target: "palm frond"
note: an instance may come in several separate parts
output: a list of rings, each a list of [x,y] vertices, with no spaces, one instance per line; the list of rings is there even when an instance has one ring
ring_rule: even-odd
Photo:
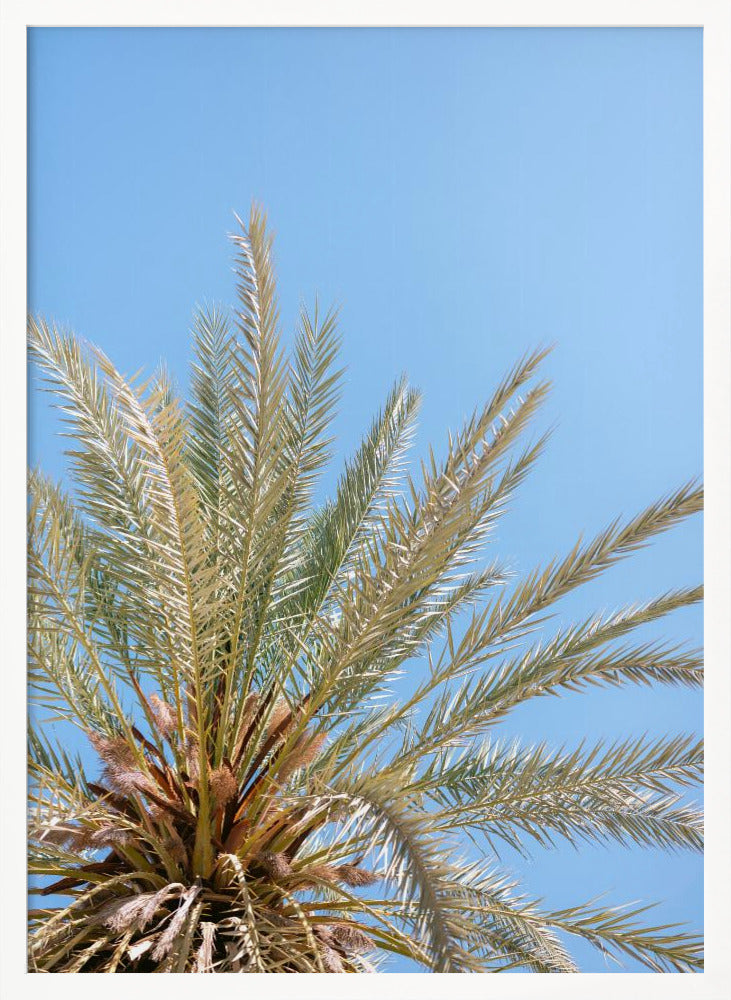
[[[703,944],[699,937],[688,933],[677,924],[668,924],[649,926],[637,922],[636,918],[646,913],[652,906],[643,906],[632,909],[626,906],[605,909],[587,906],[570,908],[552,913],[546,919],[554,927],[570,934],[584,938],[605,954],[620,952],[633,958],[654,972],[683,972],[703,970]]]
[[[647,685],[656,682],[697,686],[702,685],[703,661],[700,652],[661,642],[650,642],[612,646],[612,641],[679,608],[698,603],[702,594],[700,587],[669,593],[645,605],[625,609],[609,617],[594,616],[580,625],[559,632],[545,644],[540,643],[516,658],[506,659],[484,674],[468,678],[456,692],[448,686],[433,705],[424,723],[420,743],[422,752],[464,740],[481,732],[512,708],[530,698],[555,693],[556,689],[578,690],[587,685],[617,685],[629,682]],[[500,655],[502,649],[495,620],[495,610],[474,617],[458,647],[450,643],[433,674],[438,682],[473,671],[475,667]],[[433,677],[430,688],[436,685]]]
[[[645,737],[608,744],[600,742],[586,749],[582,746],[573,751],[550,750],[544,745],[524,748],[515,743],[488,745],[478,754],[472,749],[444,767],[437,761],[411,786],[425,792],[440,806],[440,826],[446,828],[466,826],[489,839],[499,838],[520,850],[523,833],[543,846],[551,845],[556,834],[572,842],[614,840],[624,844],[702,850],[702,817],[698,809],[682,804],[677,789],[701,781],[703,768],[702,743],[688,736],[651,740]]]
[[[468,955],[461,946],[461,936],[456,919],[442,900],[442,886],[446,871],[440,842],[430,833],[431,827],[428,816],[419,816],[418,812],[403,801],[399,789],[384,782],[361,777],[346,784],[342,781],[333,789],[340,795],[346,794],[355,809],[363,813],[363,819],[369,826],[367,848],[378,848],[379,854],[386,859],[384,877],[395,882],[405,899],[414,901],[411,918],[416,932],[431,956],[434,971],[441,972],[469,971]]]
[[[232,489],[228,437],[233,419],[231,396],[235,386],[232,360],[236,339],[225,313],[216,309],[198,310],[193,325],[193,347],[195,359],[191,367],[191,397],[188,407],[191,432],[188,442],[189,459],[203,503],[203,509],[211,514],[212,554],[217,556],[219,518],[231,514]]]

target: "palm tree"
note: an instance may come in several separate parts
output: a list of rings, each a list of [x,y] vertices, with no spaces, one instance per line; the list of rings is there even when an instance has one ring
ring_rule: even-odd
[[[291,357],[281,347],[269,234],[257,208],[235,236],[238,305],[231,315],[203,310],[195,321],[191,400],[183,404],[165,374],[146,381],[124,379],[106,356],[36,318],[29,322],[31,356],[60,398],[72,449],[73,498],[37,470],[30,473],[29,560],[30,686],[37,709],[78,728],[90,743],[100,766],[89,769],[40,727],[30,733],[30,873],[53,878],[40,892],[62,902],[30,910],[30,969],[57,972],[369,972],[390,952],[439,972],[576,970],[565,943],[574,934],[612,955],[627,954],[655,971],[701,969],[701,940],[675,927],[645,926],[637,909],[587,904],[557,911],[526,897],[500,866],[500,844],[598,841],[702,850],[701,814],[683,796],[702,774],[702,743],[689,735],[582,745],[579,750],[519,745],[496,736],[496,723],[525,700],[593,685],[702,683],[700,653],[635,638],[637,628],[701,600],[701,587],[679,589],[535,638],[555,602],[702,507],[702,492],[693,482],[519,580],[481,559],[481,546],[546,443],[520,444],[548,389],[536,379],[545,351],[524,357],[449,443],[445,460],[430,456],[416,481],[403,468],[420,396],[398,380],[325,505],[313,506],[315,482],[329,455],[328,432],[339,393],[337,318],[303,310]],[[411,678],[398,699],[389,687],[407,669]]]

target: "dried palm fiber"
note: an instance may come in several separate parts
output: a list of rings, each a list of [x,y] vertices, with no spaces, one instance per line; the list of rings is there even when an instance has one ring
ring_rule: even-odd
[[[71,842],[75,849],[82,850],[106,847],[122,846],[129,843],[134,839],[130,829],[119,825],[109,824],[95,829],[85,828],[76,831]]]
[[[160,907],[172,896],[181,894],[185,892],[185,887],[179,883],[172,883],[155,892],[141,893],[132,896],[114,900],[104,905],[97,913],[98,920],[115,932],[126,931],[132,929],[139,931],[143,930],[153,918]]]
[[[320,956],[325,973],[342,973],[344,968],[341,956],[333,948],[328,945],[323,943],[320,948]]]
[[[291,710],[286,700],[279,698],[276,702],[268,719],[265,734],[265,741],[269,740],[276,734],[279,729],[287,720],[291,718]]]
[[[186,765],[190,779],[194,783],[198,782],[199,774],[199,745],[196,738],[193,734],[187,733],[185,740],[185,757]]]
[[[281,853],[263,852],[256,854],[254,860],[272,877],[278,880],[282,880],[289,877],[292,873],[292,868],[285,854]]]
[[[219,808],[225,806],[235,795],[238,789],[236,780],[231,770],[228,766],[224,765],[211,772],[209,779],[209,785],[212,797],[215,803]]]
[[[195,965],[195,973],[213,973],[213,963],[214,945],[216,934],[216,924],[209,921],[204,921],[200,923],[201,937],[201,943],[196,954]]]
[[[342,864],[334,868],[335,877],[347,885],[355,887],[369,886],[379,881],[381,876],[352,864]]]
[[[278,770],[278,780],[283,783],[297,771],[311,764],[317,757],[327,739],[325,733],[314,735],[305,732],[295,743],[282,766]]]
[[[294,873],[297,880],[297,885],[299,889],[311,889],[319,887],[323,883],[336,883],[338,880],[336,870],[334,866],[326,864],[310,864],[301,868]]]
[[[184,923],[189,910],[201,890],[199,885],[193,885],[181,893],[179,905],[162,934],[159,938],[152,953],[153,960],[158,961],[167,956],[175,943]]]
[[[149,698],[154,718],[160,732],[168,741],[176,731],[178,723],[175,711],[171,705],[164,701],[155,694],[151,694]]]
[[[259,696],[257,692],[251,692],[246,696],[242,710],[241,718],[238,727],[238,732],[234,744],[234,751],[231,760],[238,761],[243,750],[243,745],[249,734],[249,730],[253,719],[259,705]]]
[[[102,773],[103,779],[115,790],[127,796],[141,792],[154,791],[154,786],[147,775],[142,772],[132,749],[127,741],[123,737],[107,738],[95,733],[89,733],[89,739],[105,765]]]
[[[365,952],[375,948],[375,943],[367,934],[350,922],[337,922],[329,925],[329,929],[333,939],[347,951],[352,952]]]
[[[40,841],[56,846],[65,847],[73,845],[76,850],[76,839],[79,835],[80,830],[76,827],[66,826],[62,824],[56,824],[43,828],[38,835]]]
[[[184,842],[174,824],[170,818],[165,816],[161,809],[162,819],[160,823],[161,832],[163,833],[163,843],[164,847],[170,854],[174,861],[180,864],[185,864],[187,858],[187,854]]]

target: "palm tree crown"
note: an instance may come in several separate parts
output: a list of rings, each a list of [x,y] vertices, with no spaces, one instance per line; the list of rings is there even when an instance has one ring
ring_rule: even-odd
[[[545,351],[522,358],[449,443],[444,460],[431,453],[415,479],[403,467],[419,402],[418,393],[399,380],[342,474],[332,499],[317,507],[312,497],[330,449],[329,430],[340,391],[336,317],[304,310],[290,355],[280,341],[270,235],[257,208],[234,236],[238,302],[231,314],[203,310],[196,319],[190,402],[181,402],[167,377],[125,379],[106,356],[36,318],[29,322],[31,356],[60,399],[72,447],[73,496],[35,470],[30,475],[29,550],[30,685],[35,705],[86,734],[100,767],[89,771],[40,728],[30,733],[30,871],[53,879],[41,893],[63,895],[60,904],[30,910],[30,969],[57,972],[358,972],[372,970],[390,952],[435,971],[574,971],[566,936],[578,935],[608,953],[629,955],[656,971],[701,969],[701,941],[678,928],[646,926],[636,909],[585,904],[558,912],[526,897],[499,867],[499,845],[591,840],[701,850],[702,816],[683,794],[702,774],[702,743],[688,735],[583,745],[579,750],[515,744],[495,735],[500,718],[526,699],[602,684],[701,684],[699,651],[637,640],[636,629],[702,599],[701,587],[679,589],[535,638],[555,602],[703,506],[701,490],[693,482],[519,580],[482,558],[483,543],[546,443],[520,443],[548,391],[538,373]],[[398,699],[390,685],[408,667],[412,682]]]

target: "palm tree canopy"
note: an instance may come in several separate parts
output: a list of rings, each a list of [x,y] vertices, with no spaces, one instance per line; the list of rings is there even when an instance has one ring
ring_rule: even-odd
[[[34,469],[29,477],[29,674],[33,701],[49,717],[81,729],[100,764],[93,774],[38,728],[30,731],[30,868],[63,903],[30,910],[30,969],[59,972],[359,972],[372,970],[391,952],[439,972],[576,971],[565,941],[578,935],[609,955],[628,955],[655,971],[702,969],[701,939],[675,926],[653,926],[642,909],[584,903],[558,911],[526,895],[500,864],[501,844],[522,850],[563,839],[702,850],[702,818],[685,791],[702,777],[702,742],[689,734],[584,743],[578,748],[524,745],[501,738],[497,723],[525,700],[598,685],[702,684],[700,651],[638,638],[637,630],[703,598],[700,585],[678,589],[544,634],[554,603],[702,507],[701,487],[689,483],[520,579],[484,559],[484,543],[548,440],[525,440],[549,387],[539,376],[545,350],[523,357],[448,443],[445,458],[431,452],[415,476],[405,468],[420,397],[403,379],[396,383],[324,505],[315,502],[318,479],[331,453],[331,426],[341,389],[336,315],[303,309],[291,352],[281,340],[270,236],[256,206],[234,236],[237,307],[200,312],[195,320],[190,400],[182,401],[167,376],[124,378],[104,354],[35,317],[29,321],[30,355],[59,399],[71,446],[72,495]],[[410,682],[397,698],[392,685],[405,672]]]

